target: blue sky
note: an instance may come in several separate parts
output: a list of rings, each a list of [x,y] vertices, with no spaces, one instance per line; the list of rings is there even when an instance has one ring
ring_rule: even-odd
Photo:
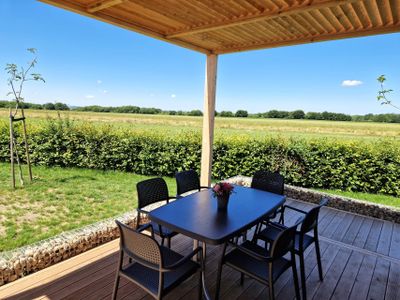
[[[46,80],[45,84],[28,83],[25,95],[26,101],[39,103],[60,101],[72,105],[132,105],[179,110],[202,109],[203,101],[205,55],[156,40],[32,0],[17,1],[13,0],[0,0],[0,65],[2,70],[6,63],[13,62],[20,64],[27,62],[30,57],[25,49],[31,47],[38,48],[39,62],[36,69]],[[247,52],[220,56],[218,68],[217,110],[229,110],[246,109],[250,112],[260,112],[272,109],[316,111],[331,111],[355,114],[396,112],[392,108],[380,105],[376,100],[378,85],[375,77],[385,73],[389,79],[387,86],[395,90],[392,100],[400,105],[400,34],[385,35]],[[0,71],[0,99],[5,99],[8,91],[6,72]],[[344,80],[359,81],[360,85],[342,86]]]

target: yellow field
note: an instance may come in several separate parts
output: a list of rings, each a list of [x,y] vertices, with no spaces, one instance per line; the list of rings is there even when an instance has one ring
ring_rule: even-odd
[[[350,138],[375,139],[380,138],[400,140],[400,124],[357,122],[324,121],[304,120],[267,119],[239,118],[226,118],[216,117],[216,134],[249,134],[253,136],[262,136],[274,134],[289,136],[320,137]],[[201,131],[202,121],[202,117],[158,115],[129,114],[111,113],[104,113],[82,112],[71,111],[69,112],[60,112],[61,117],[68,117],[72,120],[108,124],[120,128],[124,128],[132,130],[141,130],[162,131],[172,134],[184,131]],[[57,118],[57,111],[26,110],[26,116],[31,124],[45,120],[47,118]],[[0,109],[0,120],[6,120],[8,115],[8,111],[4,109]]]

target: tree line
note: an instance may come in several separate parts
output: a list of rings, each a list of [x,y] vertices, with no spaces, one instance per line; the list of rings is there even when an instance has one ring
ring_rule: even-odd
[[[244,110],[237,110],[236,112],[230,111],[215,111],[215,116],[238,118],[264,118],[287,119],[325,120],[334,121],[378,122],[391,123],[400,123],[400,114],[379,114],[351,115],[342,113],[326,112],[308,112],[306,113],[302,110],[287,111],[279,110],[272,110],[262,113],[251,114]],[[19,105],[26,109],[51,110],[67,111],[70,110],[76,111],[91,112],[116,113],[152,114],[174,115],[191,116],[202,116],[203,114],[201,110],[182,111],[183,110],[162,110],[158,108],[131,106],[132,105],[114,107],[112,106],[102,106],[96,105],[77,107],[70,107],[66,104],[58,102],[54,103],[37,104],[24,102]],[[15,102],[11,101],[0,100],[0,108],[15,107]]]

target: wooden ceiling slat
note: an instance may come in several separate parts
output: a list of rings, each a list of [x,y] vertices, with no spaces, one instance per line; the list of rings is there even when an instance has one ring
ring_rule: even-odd
[[[354,7],[356,12],[363,24],[363,27],[366,28],[372,28],[372,22],[370,18],[369,17],[368,13],[364,4],[364,2],[360,2],[362,1],[353,3],[353,7]]]
[[[345,28],[339,21],[333,13],[329,8],[324,8],[320,10],[320,11],[327,21],[334,27],[336,32],[344,32],[345,30]]]
[[[301,32],[303,36],[310,36],[313,34],[307,28],[302,25],[296,20],[294,16],[288,16],[284,18],[295,28],[300,32]]]
[[[400,5],[399,0],[390,0],[392,15],[393,13],[394,24],[400,24]]]
[[[269,20],[268,23],[275,27],[280,29],[280,33],[281,32],[288,37],[289,37],[289,39],[293,38],[297,38],[299,35],[297,33],[293,32],[293,30],[289,28],[288,24],[284,24],[282,25],[283,20],[279,19],[271,19],[273,20]]]
[[[363,28],[363,25],[361,21],[351,3],[350,4],[346,4],[342,5],[342,9],[344,12],[348,17],[348,18],[351,22],[354,29],[357,30]]]
[[[210,0],[193,0],[193,2],[195,2],[197,6],[201,7],[202,9],[211,11],[215,18],[215,19],[222,20],[228,19],[231,15],[232,14],[225,9],[221,7],[218,2]]]
[[[253,25],[255,25],[260,28],[260,29],[262,32],[266,32],[268,34],[265,36],[272,38],[270,39],[278,40],[276,39],[281,40],[283,37],[272,30],[271,29],[270,25],[266,22],[258,22]]]
[[[387,25],[393,25],[394,23],[394,21],[393,16],[391,10],[390,1],[388,0],[378,0],[377,3],[382,16],[384,20],[384,24]]]
[[[314,30],[316,35],[321,34],[327,33],[326,29],[314,19],[314,18],[309,12],[305,12],[297,15],[303,22],[307,23],[310,28],[310,32],[312,28],[313,31]]]
[[[93,13],[99,11],[113,6],[118,5],[124,2],[124,0],[101,0],[90,4],[87,8],[87,10],[89,13]]]
[[[369,16],[371,20],[374,27],[383,25],[383,21],[380,14],[379,9],[375,1],[376,0],[368,0],[370,1],[365,1],[365,5]]]
[[[180,28],[188,24],[183,22],[176,20],[170,16],[166,16],[166,15],[150,9],[133,1],[125,1],[124,3],[124,7],[129,10],[133,11],[150,19],[152,19],[165,25],[166,26],[174,28]]]
[[[341,7],[342,6],[338,6],[331,9],[334,14],[339,21],[343,26],[345,29],[345,31],[354,30],[354,26],[353,25],[346,14]]]
[[[268,21],[260,22],[260,24],[268,30],[271,34],[274,40],[279,40],[281,41],[287,39],[287,35],[277,27],[281,25],[277,24],[278,26],[273,26],[270,19],[270,21]]]

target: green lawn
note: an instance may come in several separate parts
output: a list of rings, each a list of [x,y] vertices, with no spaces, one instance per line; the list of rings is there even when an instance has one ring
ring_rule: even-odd
[[[0,163],[0,251],[8,250],[35,242],[53,236],[62,232],[83,226],[97,221],[124,213],[135,208],[137,204],[136,183],[149,177],[129,173],[69,168],[68,169],[39,167],[33,167],[34,180],[32,184],[27,183],[24,188],[18,188],[14,191],[10,187],[10,164]],[[165,178],[168,184],[171,196],[176,193],[175,181],[171,178]]]
[[[337,190],[315,189],[318,191],[334,195],[337,195],[366,201],[395,207],[400,208],[400,198],[395,197],[387,195],[379,194],[373,194],[358,192],[354,192]]]

